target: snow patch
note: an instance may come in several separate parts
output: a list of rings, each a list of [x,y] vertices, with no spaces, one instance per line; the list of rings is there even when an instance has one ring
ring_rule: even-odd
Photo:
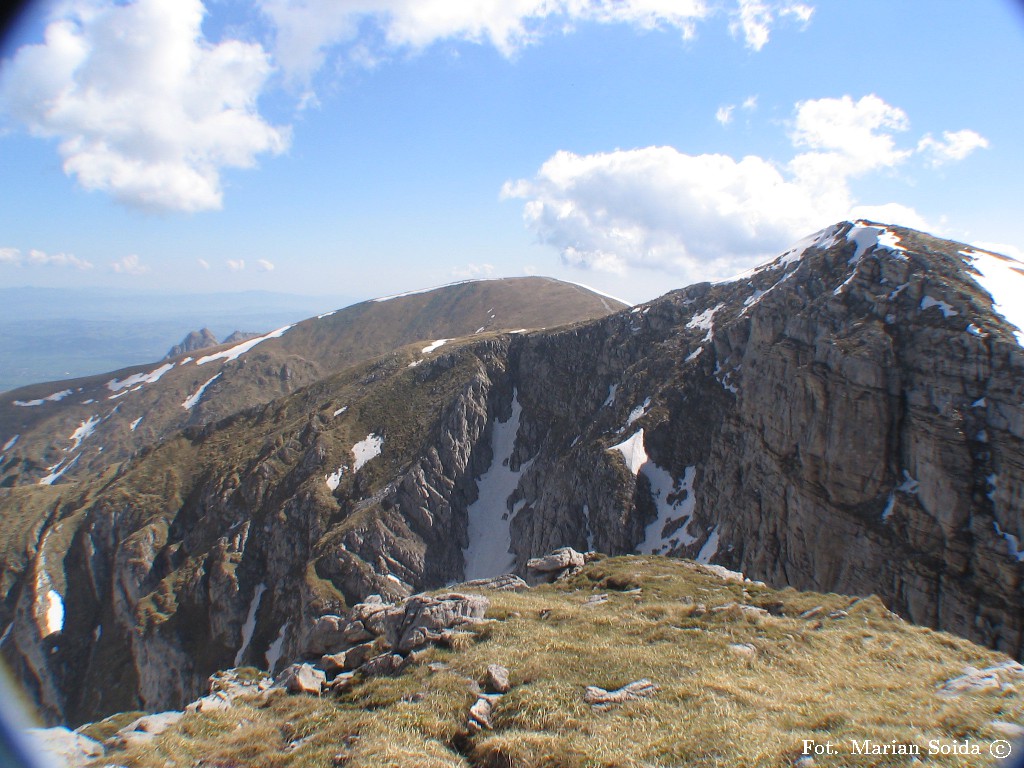
[[[62,631],[64,625],[65,613],[65,609],[63,599],[59,592],[51,588],[42,597],[41,601],[44,613],[44,622],[47,635]]]
[[[856,221],[847,234],[847,242],[854,242],[856,246],[854,254],[847,262],[852,265],[860,261],[863,256],[870,250],[880,248],[889,251],[891,255],[900,260],[908,259],[904,254],[906,250],[903,246],[899,245],[899,237],[882,226],[876,226],[870,225],[863,221]]]
[[[634,408],[630,413],[628,417],[626,427],[630,426],[636,421],[644,416],[649,411],[651,404],[651,398],[648,396],[642,404]]]
[[[922,298],[919,308],[923,311],[933,307],[938,307],[945,318],[960,314],[950,304],[927,295]]]
[[[48,468],[51,473],[39,480],[39,485],[51,485],[76,463],[81,454],[78,454],[65,464],[65,459]]]
[[[883,511],[881,519],[886,522],[891,516],[894,510],[895,502],[895,493],[891,493],[888,498],[886,506]]]
[[[618,450],[622,455],[628,468],[633,475],[637,475],[642,467],[648,460],[644,444],[644,431],[642,427],[638,432],[617,445],[611,446],[608,450]]]
[[[637,546],[637,551],[642,554],[662,554],[680,544],[686,545],[694,543],[696,539],[688,533],[687,528],[695,506],[695,498],[693,487],[696,466],[686,467],[678,492],[675,488],[676,483],[668,471],[660,467],[652,461],[647,461],[640,470],[649,481],[652,495],[657,508],[657,518],[646,527],[644,540]],[[664,535],[664,529],[672,523],[677,529],[668,535]],[[674,502],[668,500],[674,493],[677,497]]]
[[[144,417],[140,417],[130,423],[130,429],[131,431],[135,431],[140,423]]]
[[[317,319],[323,319],[327,317],[329,317],[335,314],[338,310],[333,310],[328,312],[317,315]]]
[[[265,655],[268,671],[272,673],[283,653],[283,647],[289,626],[289,622],[286,621],[280,628],[278,636],[268,649]]]
[[[716,312],[720,310],[725,304],[720,302],[718,305],[693,316],[686,326],[688,328],[696,328],[708,331],[701,343],[707,342],[711,340],[713,335],[714,325],[713,319]]]
[[[13,401],[13,405],[21,407],[32,407],[41,405],[47,402],[57,402],[74,393],[70,389],[54,393],[43,398],[26,401],[17,400]]]
[[[199,403],[207,388],[217,379],[222,375],[218,373],[203,384],[191,395],[184,400],[181,405],[187,410],[191,410],[195,405]]]
[[[1024,262],[1005,256],[984,251],[970,249],[959,251],[965,262],[976,273],[970,276],[992,297],[994,310],[1001,314],[1005,320],[1016,328],[1015,334],[1018,344],[1024,347]]]
[[[620,386],[617,384],[610,385],[608,395],[605,401],[603,402],[602,407],[607,407],[613,404],[615,399],[617,390]]]
[[[710,534],[707,540],[700,550],[696,558],[696,562],[704,564],[708,564],[717,553],[719,545],[719,526],[717,524]]]
[[[94,415],[87,420],[83,420],[80,424],[69,437],[68,439],[74,441],[74,445],[68,451],[77,450],[82,441],[92,435],[96,427],[101,421],[98,416]]]
[[[333,416],[336,417],[347,411],[348,407],[347,405],[341,407],[337,409],[333,412]]]
[[[107,382],[106,387],[113,392],[119,392],[120,390],[155,382],[174,367],[176,363],[169,363],[147,373],[138,373],[130,376],[123,380],[113,379]]]
[[[690,362],[694,360],[703,352],[704,348],[705,347],[701,346],[696,349],[696,350],[692,352],[686,357],[685,362]]]
[[[911,476],[907,470],[903,470],[904,479],[902,483],[893,490],[912,494],[917,494],[919,487],[919,481]]]
[[[343,475],[345,467],[342,465],[334,472],[326,476],[326,484],[332,492],[336,490],[340,484],[340,481]]]
[[[226,350],[210,355],[202,357],[196,360],[196,365],[202,365],[215,360],[222,359],[228,362],[233,361],[243,354],[247,352],[257,345],[267,340],[280,337],[291,328],[295,325],[290,324],[259,337],[245,341]]]
[[[237,667],[241,665],[244,653],[251,641],[255,628],[257,611],[258,611],[262,597],[267,588],[264,583],[260,583],[256,588],[251,602],[247,616],[242,628],[242,641],[235,658],[233,666]]]
[[[356,459],[353,467],[353,471],[357,471],[365,464],[372,459],[380,455],[383,443],[383,438],[370,432],[365,439],[354,444],[351,450]]]
[[[973,408],[986,407],[987,403],[986,402],[986,398],[982,397],[972,403],[971,407]]]
[[[996,532],[999,535],[1006,541],[1008,549],[1008,554],[1019,562],[1024,561],[1024,549],[1021,549],[1018,537],[1002,530],[997,522],[993,520],[993,525]]]
[[[429,354],[442,346],[447,343],[451,339],[438,339],[422,349],[421,352],[423,354]]]
[[[11,449],[16,443],[20,436],[19,434],[16,434],[6,442],[1,450],[5,452]]]
[[[519,431],[522,409],[514,390],[510,416],[505,422],[493,422],[491,437],[492,463],[477,482],[478,498],[468,509],[468,529],[469,543],[464,552],[464,579],[469,580],[494,576],[511,571],[515,565],[515,556],[509,551],[511,546],[511,521],[515,514],[508,513],[507,500],[518,486],[520,477],[528,467],[529,462],[514,472],[510,466],[516,438]]]

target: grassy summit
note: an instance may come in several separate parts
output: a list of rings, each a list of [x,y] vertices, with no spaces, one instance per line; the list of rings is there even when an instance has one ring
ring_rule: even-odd
[[[344,766],[357,767],[554,766],[792,766],[804,756],[804,740],[834,743],[837,754],[815,756],[813,766],[913,765],[911,756],[856,754],[851,742],[918,747],[925,765],[989,766],[989,743],[1004,736],[1000,724],[1024,719],[1024,681],[948,697],[939,688],[971,667],[983,668],[1007,661],[1006,657],[954,636],[902,622],[877,599],[770,589],[684,560],[633,556],[599,559],[568,580],[519,592],[489,592],[488,619],[448,648],[429,647],[397,676],[361,679],[338,696],[290,696],[278,689],[237,701],[230,710],[190,715],[149,743],[111,752],[97,764],[154,768],[168,766]],[[510,670],[512,690],[494,700],[491,728],[473,734],[466,722],[488,664],[497,663]],[[645,677],[659,687],[652,696],[600,709],[583,700],[587,685],[612,690]],[[982,755],[929,754],[929,747],[947,752],[964,744],[980,748]],[[104,723],[83,727],[85,733],[102,738],[112,727]]]

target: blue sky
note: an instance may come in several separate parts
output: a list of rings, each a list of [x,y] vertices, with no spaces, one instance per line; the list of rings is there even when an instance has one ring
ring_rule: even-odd
[[[776,254],[804,235],[847,217],[871,216],[1023,256],[1024,12],[1011,0],[900,2],[783,0],[196,0],[67,0],[36,6],[4,44],[0,79],[0,285],[105,286],[147,290],[263,289],[367,297],[470,278],[543,274],[588,284],[635,303],[702,279],[724,278]]]

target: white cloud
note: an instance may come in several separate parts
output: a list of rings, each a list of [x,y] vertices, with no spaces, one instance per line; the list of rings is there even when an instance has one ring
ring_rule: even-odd
[[[4,247],[0,247],[0,264],[8,264],[21,265],[22,259],[20,250],[16,248]]]
[[[268,260],[264,259],[259,259],[257,262],[257,267],[258,271],[265,272],[270,272],[275,269],[275,265]]]
[[[41,44],[22,46],[0,72],[0,97],[10,115],[36,136],[57,138],[64,171],[86,189],[107,191],[123,203],[147,208],[192,211],[220,208],[222,202],[221,169],[252,166],[258,154],[283,152],[289,142],[288,130],[267,124],[257,111],[256,99],[272,69],[267,54],[258,44],[229,40],[213,44],[204,38],[201,26],[205,8],[200,0],[141,0],[128,4],[108,4],[87,0],[69,0],[57,6]]]
[[[675,273],[691,281],[728,276],[775,254],[807,234],[842,219],[866,218],[935,232],[935,227],[911,207],[897,203],[867,204],[856,199],[849,185],[853,178],[899,165],[914,152],[896,145],[896,136],[910,127],[906,113],[873,95],[856,101],[848,97],[798,102],[789,134],[796,153],[786,164],[753,155],[738,159],[718,154],[689,155],[671,147],[650,147],[581,156],[561,150],[545,162],[532,179],[505,182],[502,197],[524,200],[523,219],[541,243],[557,248],[565,264],[611,272],[623,272],[630,267],[651,267]]]
[[[753,111],[757,109],[758,103],[758,95],[751,95],[745,99],[742,103],[742,108],[747,111]]]
[[[908,157],[913,151],[897,148],[893,133],[906,131],[909,127],[907,114],[872,94],[855,101],[849,96],[803,101],[796,104],[796,116],[790,137],[795,147],[805,147],[813,151],[800,155],[794,160],[793,169],[800,177],[807,179],[836,174],[855,175],[879,168],[894,166]]]
[[[936,167],[950,162],[962,160],[977,149],[988,148],[989,141],[973,130],[966,129],[955,132],[944,131],[940,141],[927,134],[920,140],[917,146],[917,151],[927,156],[929,165]]]
[[[730,25],[730,31],[735,36],[742,36],[747,47],[758,52],[768,43],[773,26],[779,18],[791,16],[799,21],[804,29],[808,25],[814,10],[812,6],[803,3],[783,2],[769,2],[765,0],[739,0]]]
[[[533,180],[505,184],[504,197],[526,199],[524,218],[541,242],[558,248],[566,264],[620,273],[629,266],[658,267],[694,280],[727,275],[787,246],[791,241],[830,222],[842,218],[847,209],[819,199],[800,183],[786,179],[774,164],[752,155],[738,161],[722,154],[688,155],[668,146],[582,156],[560,151],[545,163]]]
[[[112,262],[111,267],[115,273],[124,274],[135,276],[142,275],[149,271],[149,268],[141,264],[138,255],[130,254],[115,262]]]
[[[242,259],[230,259],[226,261],[227,268],[233,272],[239,272],[245,270],[245,261]]]
[[[371,67],[399,51],[420,51],[441,40],[458,40],[491,45],[508,58],[542,38],[546,33],[571,31],[573,23],[584,22],[628,24],[641,29],[673,29],[687,40],[696,34],[696,25],[714,15],[714,4],[705,0],[457,0],[260,0],[256,3],[275,28],[274,55],[283,70],[292,81],[308,87],[312,77],[324,64],[329,52],[339,51],[344,66]],[[789,2],[761,2],[757,0],[738,0],[738,9],[733,15],[734,34],[741,32],[748,46],[760,51],[780,17],[793,16],[806,25],[813,9],[809,5]]]
[[[725,105],[718,108],[715,114],[715,119],[723,126],[728,125],[732,120],[732,113],[735,108],[735,105]]]
[[[197,262],[200,267],[205,270],[209,270],[210,266],[209,262],[202,258],[197,258]]]
[[[26,263],[33,266],[45,266],[72,267],[81,270],[85,270],[92,269],[94,265],[85,259],[81,259],[71,254],[60,253],[54,254],[48,254],[40,250],[35,249],[31,249],[27,255]]]

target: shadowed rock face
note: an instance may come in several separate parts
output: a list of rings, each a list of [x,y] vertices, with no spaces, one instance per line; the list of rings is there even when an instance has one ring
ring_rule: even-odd
[[[278,669],[307,643],[318,619],[378,593],[390,601],[461,579],[482,478],[496,462],[519,479],[508,498],[484,500],[505,507],[505,530],[521,576],[528,560],[564,546],[619,554],[638,550],[687,556],[724,565],[777,585],[881,595],[890,607],[917,622],[941,627],[1020,655],[1022,643],[1018,542],[1024,538],[1020,499],[1024,480],[1024,352],[971,274],[958,245],[900,228],[844,224],[826,230],[775,261],[731,282],[696,285],[614,315],[549,331],[456,339],[426,352],[420,344],[324,376],[288,395],[212,423],[170,434],[100,480],[9,491],[1,502],[25,548],[5,556],[3,626],[12,629],[2,648],[53,720],[78,722],[120,709],[172,707],[197,696],[210,672],[242,663]],[[508,424],[515,410],[520,428],[506,455],[496,455],[495,424]],[[64,599],[63,625],[55,631],[47,598],[53,592]]]

